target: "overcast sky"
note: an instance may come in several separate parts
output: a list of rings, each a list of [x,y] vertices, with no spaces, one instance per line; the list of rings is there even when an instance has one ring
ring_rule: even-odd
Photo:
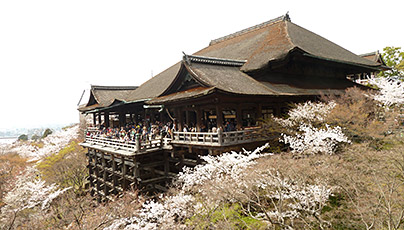
[[[386,46],[397,46],[404,47],[403,1],[379,1],[312,1],[304,0],[290,1],[257,1],[253,0],[237,1],[206,0],[202,1],[137,1],[71,0],[67,1],[49,0],[1,0],[0,5],[0,98],[1,102],[0,128],[23,127],[36,127],[51,124],[62,124],[78,122],[77,104],[83,90],[89,88],[90,84],[109,85],[139,85],[181,59],[183,52],[191,54],[207,46],[211,40],[272,19],[289,12],[292,22],[320,35],[357,54],[381,50]]]

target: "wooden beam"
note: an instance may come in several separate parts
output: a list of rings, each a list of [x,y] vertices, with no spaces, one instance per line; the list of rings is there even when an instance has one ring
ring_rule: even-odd
[[[112,167],[112,177],[113,191],[115,195],[118,192],[116,188],[118,185],[118,180],[116,172],[117,172],[117,163],[115,159],[115,156],[113,155],[111,155]]]
[[[98,123],[100,127],[102,122],[101,116],[101,114],[99,111],[98,116]]]
[[[105,111],[104,114],[104,123],[106,128],[110,127],[110,125],[109,112]]]
[[[203,124],[202,123],[202,111],[199,107],[195,112],[196,112],[196,127],[198,132],[200,132],[201,129]]]
[[[242,111],[240,106],[238,105],[237,104],[236,111],[236,128],[237,130],[241,130],[242,128]]]
[[[96,113],[93,113],[93,125],[95,128],[96,124]]]
[[[121,156],[121,159],[123,163],[121,167],[122,167],[122,186],[123,190],[126,190],[127,186],[127,182],[126,178],[127,174],[127,165],[125,163],[125,157],[123,156]]]
[[[189,128],[190,125],[190,117],[189,110],[186,110],[185,113],[185,122]],[[190,131],[189,129],[188,131]]]
[[[216,105],[216,109],[217,123],[217,128],[221,127],[223,130],[223,117],[222,106],[220,105]]]
[[[177,128],[178,126],[178,131],[181,131],[182,133],[183,129],[184,125],[183,127],[184,122],[183,117],[183,113],[181,109],[180,108],[176,108],[177,113],[176,111],[177,115],[178,114],[177,118],[178,116],[178,121]]]

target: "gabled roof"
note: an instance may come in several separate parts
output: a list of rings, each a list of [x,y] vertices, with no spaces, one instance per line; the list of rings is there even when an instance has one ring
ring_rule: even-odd
[[[238,94],[259,95],[279,95],[269,89],[259,82],[240,70],[240,66],[245,62],[240,60],[216,59],[207,64],[207,60],[212,60],[212,58],[208,57],[185,55],[184,58],[191,60],[188,62],[184,62],[185,67],[198,82],[202,82],[206,86],[214,87],[222,91]]]
[[[92,85],[91,88],[91,93],[94,97],[97,103],[102,107],[108,106],[116,100],[125,101],[128,96],[135,91],[138,87],[136,86],[106,86]]]
[[[360,56],[371,61],[376,62],[382,65],[379,67],[383,70],[387,70],[392,69],[386,65],[380,52],[378,51],[374,51],[376,52],[365,53],[367,54],[361,54]]]
[[[193,55],[184,55],[184,60],[175,64],[169,68],[145,82],[135,90],[114,90],[110,89],[104,90],[101,86],[92,93],[93,99],[92,103],[98,103],[100,107],[107,107],[115,100],[131,103],[152,100],[156,101],[163,96],[168,100],[178,100],[182,98],[195,97],[211,93],[217,90],[236,94],[263,95],[303,95],[316,94],[327,89],[341,90],[354,84],[342,80],[338,82],[324,81],[323,85],[312,88],[314,82],[304,82],[304,78],[289,79],[282,82],[261,82],[249,76],[253,72],[267,67],[271,62],[282,61],[296,51],[303,55],[333,63],[342,63],[345,68],[361,66],[361,70],[380,70],[381,64],[375,61],[366,59],[351,52],[320,36],[291,22],[288,13],[286,15],[211,41],[209,46],[197,52]],[[173,91],[174,82],[179,80],[181,73],[184,69],[193,77],[196,83],[200,84],[197,91],[189,88],[181,88],[182,92]],[[88,106],[92,105],[89,100]]]
[[[169,89],[160,96],[149,101],[146,103],[155,104],[185,100],[196,98],[211,94],[215,92],[219,92],[242,95],[276,96],[300,96],[330,94],[342,94],[347,88],[356,87],[367,89],[366,87],[355,83],[347,79],[335,78],[326,78],[316,77],[308,78],[298,75],[290,75],[287,80],[280,82],[259,81],[240,71],[240,67],[243,61],[237,60],[223,59],[189,55],[185,55],[179,72],[171,85],[180,85],[175,82],[183,81],[186,74],[190,74],[195,81],[200,83],[200,86],[195,88],[178,92]]]
[[[85,106],[80,106],[78,110],[82,112],[89,111],[98,108],[106,107],[110,105],[116,101],[125,101],[127,97],[133,93],[138,87],[136,86],[109,86],[91,85],[90,94],[89,100]]]
[[[216,91],[214,87],[198,87],[189,90],[178,92],[163,96],[155,98],[150,101],[146,102],[149,104],[160,104],[166,102],[180,101],[186,99],[191,99],[200,97],[211,94]]]
[[[197,52],[196,55],[206,56],[220,58],[229,58],[234,59],[247,60],[246,64],[240,70],[248,72],[263,68],[271,61],[282,60],[291,52],[298,49],[309,55],[326,60],[342,62],[348,64],[366,66],[373,69],[381,64],[363,58],[310,31],[303,28],[291,22],[289,16],[286,15],[269,21],[212,41],[209,46]]]
[[[164,71],[150,79],[144,83],[135,91],[130,94],[126,99],[127,102],[146,100],[160,96],[171,84],[175,78],[181,66],[181,62],[178,62]]]

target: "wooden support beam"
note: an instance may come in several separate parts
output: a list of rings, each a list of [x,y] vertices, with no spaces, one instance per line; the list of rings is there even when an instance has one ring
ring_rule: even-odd
[[[133,173],[134,182],[134,186],[132,186],[137,188],[138,186],[138,182],[140,178],[140,169],[139,165],[141,165],[137,162],[134,162]],[[134,161],[136,160],[134,157]]]
[[[189,110],[186,110],[185,113],[185,125],[186,123],[189,128],[190,125],[190,117]]]
[[[146,164],[142,164],[141,167],[142,168],[152,168],[158,166],[160,166],[164,165],[165,162],[163,161],[154,161]]]
[[[148,184],[160,182],[164,182],[166,179],[166,177],[164,176],[160,177],[155,177],[150,179],[142,180],[141,182],[143,185]]]
[[[256,118],[257,122],[261,120],[263,118],[262,115],[262,103],[259,103],[257,109],[257,120]]]
[[[115,156],[113,155],[111,155],[112,165],[112,173],[113,193],[116,194],[117,194],[118,190],[117,192],[116,186],[118,186],[118,178],[116,173],[117,171],[117,163],[115,159]]]
[[[110,125],[109,112],[105,111],[104,114],[104,123],[106,128],[110,127]]]
[[[127,188],[127,183],[126,179],[127,173],[127,165],[125,163],[125,157],[123,156],[121,156],[121,159],[123,163],[122,166],[122,186],[123,190],[126,190]]]
[[[96,124],[96,113],[93,113],[93,125],[95,128]]]
[[[98,125],[101,126],[102,122],[101,115],[100,111],[98,114]]]
[[[203,124],[202,123],[202,110],[198,108],[195,112],[196,112],[196,127],[198,132],[200,132]]]
[[[163,153],[164,155],[163,154],[164,158],[164,174],[167,178],[169,174],[169,157],[167,152],[166,151]]]
[[[241,130],[243,125],[242,124],[242,111],[240,106],[238,105],[236,108],[236,123],[237,121],[236,128],[237,130]]]
[[[176,108],[177,113],[176,111],[177,115],[178,114],[177,118],[178,116],[178,131],[182,131],[181,132],[183,131],[183,126],[184,128],[183,123],[184,125],[183,113],[181,109],[180,108]]]
[[[217,123],[217,128],[219,128],[219,127],[223,129],[223,111],[221,105],[216,105],[216,109]]]
[[[108,191],[107,187],[105,183],[107,180],[107,175],[106,164],[106,160],[104,156],[106,154],[103,152],[101,152],[102,158],[101,158],[103,173],[104,189],[104,194],[107,195],[108,195]]]
[[[126,115],[124,111],[120,111],[119,114],[119,126],[122,127],[126,125]]]
[[[96,187],[95,187],[97,191],[100,191],[101,187],[101,185],[99,179],[99,170],[98,163],[99,165],[99,160],[97,156],[97,154],[95,154],[95,165],[96,163],[95,173],[96,183]],[[100,202],[101,202],[101,198],[99,194],[97,196],[97,201]],[[95,153],[97,153],[97,150],[94,150]]]

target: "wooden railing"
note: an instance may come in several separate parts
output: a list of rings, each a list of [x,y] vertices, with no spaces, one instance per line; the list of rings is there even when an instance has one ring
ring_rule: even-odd
[[[207,146],[227,146],[251,142],[259,140],[258,129],[248,129],[240,131],[224,132],[220,130],[216,133],[206,132],[173,132],[173,138],[170,143],[177,144],[204,145]]]
[[[92,132],[98,132],[99,130],[99,128],[95,127],[87,127],[87,131]]]
[[[162,139],[156,139],[148,141],[142,141],[142,143],[138,137],[135,141],[125,141],[117,139],[114,139],[102,137],[87,136],[84,143],[88,146],[92,146],[93,145],[95,146],[106,147],[110,148],[114,150],[123,150],[132,153],[137,153],[144,152],[150,149],[162,148],[165,143],[167,145],[168,141],[161,138]]]
[[[258,128],[254,129],[248,129],[240,131],[224,132],[220,130],[216,133],[208,132],[173,132],[173,139],[166,138],[162,138],[151,140],[141,141],[139,136],[135,137],[135,141],[126,141],[102,137],[92,136],[87,136],[83,146],[90,147],[94,147],[109,148],[114,151],[121,150],[128,152],[130,154],[134,154],[146,152],[152,150],[172,147],[172,144],[193,145],[219,147],[228,146],[258,141],[261,139],[258,133]]]

